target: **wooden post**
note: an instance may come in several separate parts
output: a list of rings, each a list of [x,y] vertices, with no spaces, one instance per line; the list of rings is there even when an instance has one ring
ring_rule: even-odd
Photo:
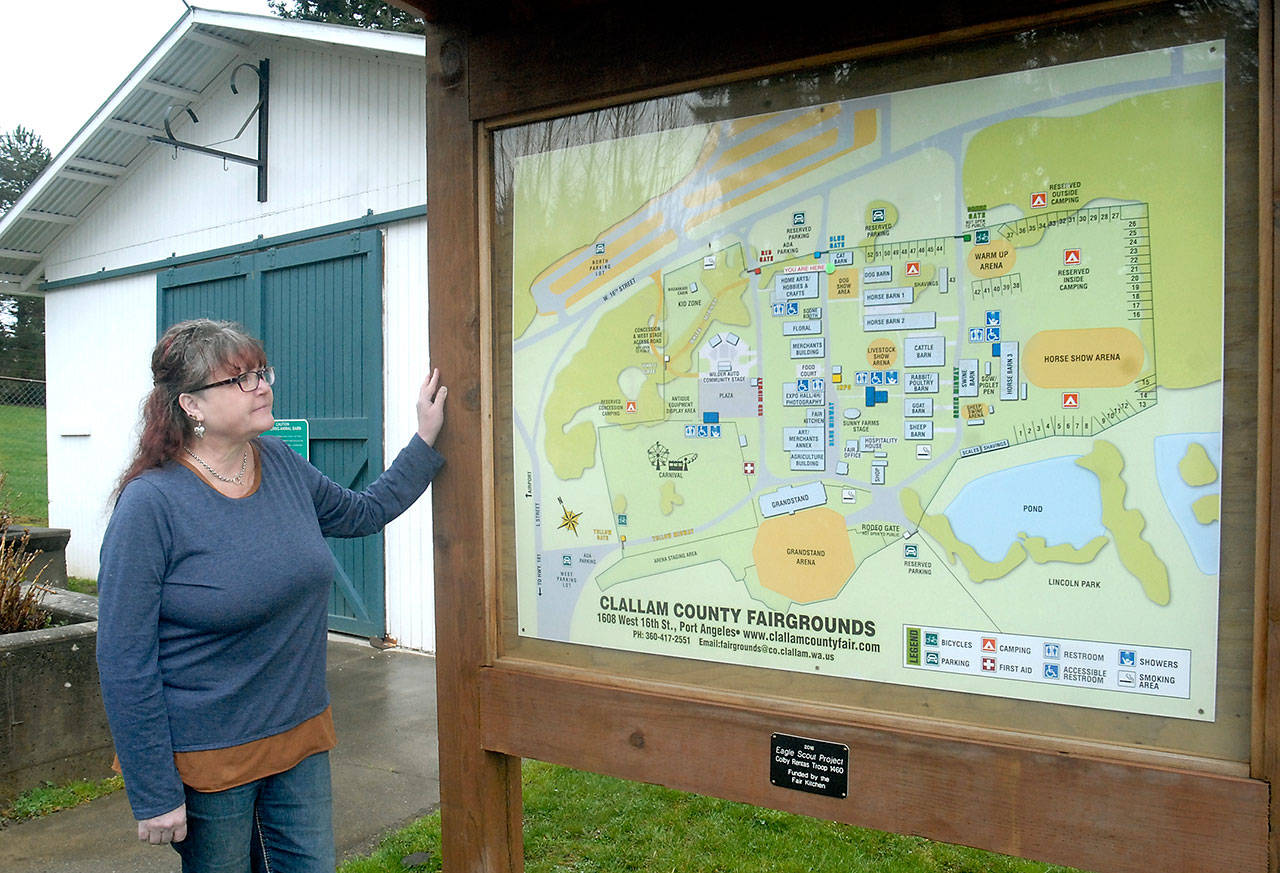
[[[448,462],[434,487],[436,622],[440,641],[437,664],[440,771],[444,868],[451,872],[519,873],[522,869],[520,759],[485,751],[480,744],[479,676],[483,665],[492,661],[486,606],[487,524],[482,485],[485,462],[482,435],[489,426],[483,402],[482,332],[490,329],[481,316],[478,226],[476,208],[478,178],[475,128],[470,122],[465,33],[447,28],[434,28],[427,37],[428,102],[427,113],[429,282],[438,292],[432,295],[430,343],[433,366],[439,366],[449,390],[448,425],[438,446]],[[430,204],[442,204],[448,209],[434,212]]]
[[[1280,501],[1275,492],[1277,485],[1274,466],[1280,451],[1280,377],[1276,351],[1280,344],[1280,284],[1275,269],[1280,250],[1280,184],[1275,171],[1280,164],[1280,120],[1274,103],[1280,78],[1274,63],[1280,44],[1274,0],[1264,0],[1259,7],[1259,353],[1259,454],[1258,465],[1257,596],[1255,608],[1255,734],[1262,734],[1261,749],[1255,740],[1253,774],[1272,785],[1270,809],[1269,871],[1280,871],[1280,808],[1273,785],[1280,779],[1280,624],[1280,539]]]

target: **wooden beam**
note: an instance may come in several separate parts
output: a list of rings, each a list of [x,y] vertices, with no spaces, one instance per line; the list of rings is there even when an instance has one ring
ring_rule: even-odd
[[[1268,785],[1251,779],[1030,750],[1017,746],[797,717],[777,709],[715,703],[664,693],[626,693],[591,682],[498,667],[483,671],[482,737],[486,748],[611,775],[872,828],[910,834],[1106,873],[1263,873],[1266,869]],[[777,787],[769,781],[772,731],[844,744],[850,748],[849,797],[834,798]]]
[[[11,259],[39,261],[44,257],[43,253],[30,251],[5,248],[0,248],[0,258],[7,258]]]
[[[479,741],[481,666],[491,660],[486,604],[487,544],[485,536],[488,508],[479,494],[486,464],[481,437],[491,425],[485,406],[481,332],[490,329],[481,316],[479,216],[476,199],[479,186],[477,131],[470,121],[465,33],[429,27],[427,37],[427,203],[442,205],[438,217],[428,222],[431,356],[449,388],[448,423],[438,445],[448,464],[434,485],[436,618],[438,632],[437,677],[439,712],[440,780],[444,868],[454,873],[519,873],[523,869],[520,760],[484,750]]]
[[[59,213],[54,213],[37,210],[26,210],[18,215],[21,218],[50,223],[66,225],[74,224],[78,219],[78,217]]]
[[[122,175],[128,168],[126,166],[80,157],[75,157],[68,160],[65,165],[66,167],[88,171],[114,177]]]
[[[116,178],[72,169],[63,168],[57,171],[56,175],[61,178],[104,186],[111,186],[116,184]]]
[[[806,16],[780,16],[769,21],[768,40],[726,39],[718,42],[715,51],[674,51],[677,42],[665,28],[639,26],[646,12],[636,13],[637,4],[605,3],[577,14],[558,14],[554,4],[537,4],[526,26],[479,34],[472,42],[473,118],[492,119],[545,107],[604,105],[619,100],[729,81],[749,75],[767,75],[775,65],[802,61],[805,67],[821,66],[841,60],[898,54],[935,45],[1036,28],[1051,28],[1072,21],[1158,4],[1159,0],[1103,0],[1093,3],[1063,3],[1052,0],[999,0],[980,4],[901,4],[882,7],[875,16],[851,17],[817,28]],[[701,30],[715,32],[726,18],[720,4],[691,4],[680,20],[680,32],[686,35]],[[522,69],[538,69],[538,76],[513,74],[511,58],[519,58]]]
[[[250,46],[246,44],[197,29],[192,29],[185,34],[183,38],[215,48],[235,53],[246,50]]]
[[[103,122],[103,127],[125,133],[146,137],[163,134],[163,130],[137,123],[113,118]]]
[[[1264,0],[1259,5],[1259,327],[1258,444],[1256,565],[1254,703],[1254,773],[1274,786],[1280,781],[1280,572],[1280,501],[1274,491],[1280,484],[1274,467],[1280,455],[1280,361],[1275,354],[1280,347],[1280,277],[1275,270],[1280,258],[1280,117],[1273,102],[1280,91],[1280,74],[1275,65],[1280,46],[1274,0]],[[1271,872],[1280,871],[1280,800],[1273,791],[1270,815],[1269,863]]]
[[[182,100],[193,100],[200,96],[201,92],[152,79],[145,79],[140,84],[140,88]]]
[[[42,290],[31,290],[32,287],[43,274],[42,264],[37,264],[33,269],[29,271],[20,284],[19,290],[16,293],[20,295],[44,297],[46,293]]]

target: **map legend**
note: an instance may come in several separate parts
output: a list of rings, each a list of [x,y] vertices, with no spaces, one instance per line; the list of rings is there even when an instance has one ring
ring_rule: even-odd
[[[1189,699],[1191,691],[1191,654],[1190,650],[998,633],[994,632],[905,625],[904,630],[904,666],[909,668],[1023,681]]]

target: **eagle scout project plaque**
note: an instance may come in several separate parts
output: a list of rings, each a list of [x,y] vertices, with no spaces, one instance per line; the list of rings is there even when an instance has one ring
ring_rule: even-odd
[[[1215,715],[1222,436],[1224,43],[1207,42],[572,145],[514,158],[513,429],[519,634],[543,640],[1209,722]],[[595,209],[569,208],[589,189]]]
[[[849,749],[846,745],[775,733],[771,737],[770,782],[776,786],[839,798],[847,797],[848,787]]]

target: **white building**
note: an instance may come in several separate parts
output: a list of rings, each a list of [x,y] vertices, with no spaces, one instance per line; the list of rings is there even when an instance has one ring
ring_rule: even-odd
[[[309,421],[312,460],[333,478],[359,486],[389,462],[415,429],[413,402],[427,367],[425,84],[423,37],[191,8],[150,52],[0,222],[0,279],[46,295],[49,501],[50,525],[73,531],[67,558],[71,574],[95,578],[109,497],[135,443],[140,401],[150,389],[149,354],[161,329],[174,321],[199,315],[240,320],[264,341],[277,371],[276,416]],[[341,572],[331,601],[332,628],[368,636],[389,635],[407,647],[434,651],[430,499],[423,499],[379,538],[336,545]],[[255,159],[265,151],[265,201],[256,167],[187,147],[198,145]],[[260,116],[266,114],[264,143],[259,143]]]

